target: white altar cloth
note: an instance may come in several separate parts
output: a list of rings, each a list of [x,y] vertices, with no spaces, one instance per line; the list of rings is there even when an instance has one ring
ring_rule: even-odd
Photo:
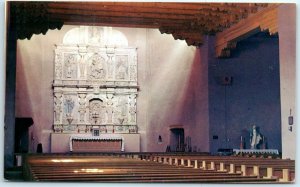
[[[236,154],[242,153],[251,154],[274,154],[278,155],[279,153],[277,149],[233,149],[233,152]]]
[[[73,150],[73,146],[72,144],[73,140],[121,140],[122,144],[121,142],[121,150],[123,153],[124,149],[124,139],[123,137],[118,135],[104,134],[100,134],[100,136],[83,135],[81,135],[71,136],[70,139],[69,143],[70,147],[70,151],[72,152]]]

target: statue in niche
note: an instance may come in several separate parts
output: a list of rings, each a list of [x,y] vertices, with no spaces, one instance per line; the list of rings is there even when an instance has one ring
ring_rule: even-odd
[[[74,106],[74,102],[72,98],[70,97],[72,96],[67,96],[65,102],[65,109],[67,114],[71,114],[73,110]]]
[[[119,56],[117,63],[117,69],[116,78],[119,79],[126,79],[127,77],[127,56]]]
[[[79,111],[79,115],[80,119],[79,117],[80,122],[84,122],[85,120],[85,115],[86,111],[85,102],[86,104],[85,99],[86,95],[84,94],[79,94],[79,99],[80,97],[79,102],[79,108],[78,113]]]
[[[125,120],[126,122],[127,114],[127,109],[128,111],[127,104],[127,98],[123,96],[123,97],[120,96],[119,98],[118,105],[116,109],[116,112],[115,112],[118,117],[117,118],[119,122],[119,124],[121,124],[122,125]]]
[[[94,124],[101,124],[103,120],[103,115],[102,117],[103,113],[102,110],[103,106],[102,105],[102,101],[99,99],[94,99],[90,101],[89,106],[89,114],[90,122]]]
[[[81,58],[79,66],[80,70],[79,68],[80,72],[80,77],[83,78],[84,78],[85,66],[85,53],[82,53],[80,54]]]
[[[112,61],[113,55],[109,54],[107,54],[108,56],[108,62],[107,60],[108,68],[108,78],[112,79],[113,77],[113,59]]]
[[[66,61],[65,64],[65,77],[68,78],[74,78],[74,74],[76,73],[76,65],[75,67],[76,61],[76,55],[72,54],[68,56]]]
[[[262,136],[258,130],[258,129],[255,124],[254,126],[253,124],[252,129],[250,133],[250,141],[251,149],[258,149],[258,147],[261,143],[262,139]]]
[[[107,123],[112,123],[113,107],[113,99],[112,101],[113,96],[112,94],[108,94],[107,97],[108,101],[107,99],[106,113],[107,111]]]
[[[121,99],[119,101],[119,106],[121,110],[121,114],[122,116],[126,116],[127,112],[127,98],[125,97],[121,97]]]
[[[89,27],[88,31],[89,35],[89,43],[100,43],[101,41],[101,27],[94,26],[90,26],[92,27]]]
[[[59,93],[55,93],[54,102],[54,112],[55,122],[60,122],[60,118],[62,110],[61,105],[62,101],[61,100],[62,95]]]
[[[90,68],[90,73],[89,78],[92,79],[101,79],[105,78],[105,74],[104,65],[103,66],[104,59],[102,57],[96,56],[97,57],[93,57],[92,62]]]
[[[72,123],[73,119],[72,113],[74,106],[74,100],[70,97],[72,96],[67,96],[65,100],[65,106],[66,118],[70,125]]]

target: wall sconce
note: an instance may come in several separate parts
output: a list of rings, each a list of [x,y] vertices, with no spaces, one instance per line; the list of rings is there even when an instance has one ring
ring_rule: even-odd
[[[158,137],[158,144],[162,144],[162,138],[160,134]]]
[[[290,116],[288,118],[288,124],[290,125],[288,129],[290,130],[288,131],[291,131],[292,132],[293,127],[292,129],[293,121],[293,116],[291,114],[292,109],[290,109]]]
[[[292,117],[291,112],[292,110],[290,108],[290,116],[288,117],[288,121],[289,125],[293,125],[293,115]]]

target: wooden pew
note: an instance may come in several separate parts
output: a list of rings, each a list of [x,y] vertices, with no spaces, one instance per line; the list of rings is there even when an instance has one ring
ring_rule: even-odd
[[[262,166],[253,169],[253,175],[246,173],[251,172],[249,168],[254,168],[255,166],[242,165],[237,169],[238,162],[228,165],[232,160],[226,162],[219,157],[220,161],[214,157],[205,156],[180,156],[168,155],[164,156],[160,155],[157,156],[153,155],[140,157],[140,156],[124,154],[112,154],[112,156],[80,156],[76,155],[60,156],[55,163],[55,156],[34,156],[27,158],[28,171],[32,172],[32,180],[41,181],[85,181],[122,182],[201,182],[214,183],[218,182],[227,183],[268,183],[283,182],[292,178],[286,174],[282,175],[282,181],[272,177],[259,177]],[[246,171],[245,175],[241,172],[235,170]],[[88,172],[87,168],[94,169]],[[227,164],[230,169],[225,169]],[[273,172],[278,171],[274,168]],[[65,160],[68,162],[59,162]],[[265,166],[271,166],[267,164]]]
[[[295,173],[295,162],[291,160],[270,159],[264,158],[259,158],[251,157],[253,158],[245,157],[234,157],[232,156],[228,157],[221,156],[223,157],[217,156],[177,156],[181,163],[185,163],[179,165],[184,166],[191,167],[190,163],[194,163],[193,167],[198,167],[198,163],[200,160],[202,164],[201,164],[200,168],[205,170],[207,169],[211,170],[224,171],[228,171],[229,173],[233,173],[237,172],[243,174],[244,176],[248,175],[252,175],[260,177],[269,178],[278,178],[280,181],[285,182],[293,181]],[[265,174],[262,174],[264,170],[269,171]],[[269,173],[274,170],[278,172]],[[185,162],[189,163],[186,166]],[[197,162],[195,165],[195,159]]]

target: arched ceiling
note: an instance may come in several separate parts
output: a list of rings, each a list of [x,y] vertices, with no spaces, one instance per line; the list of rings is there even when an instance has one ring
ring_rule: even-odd
[[[203,43],[202,38],[203,35],[213,35],[226,29],[236,24],[250,15],[266,8],[272,4],[260,3],[175,3],[153,2],[56,2],[9,2],[8,4],[11,8],[10,19],[17,32],[17,38],[22,39],[26,38],[30,39],[33,34],[46,33],[48,29],[60,29],[63,24],[78,25],[92,25],[115,26],[127,27],[150,28],[158,28],[161,33],[173,34],[174,39],[181,39],[186,41],[188,45],[200,46]]]

